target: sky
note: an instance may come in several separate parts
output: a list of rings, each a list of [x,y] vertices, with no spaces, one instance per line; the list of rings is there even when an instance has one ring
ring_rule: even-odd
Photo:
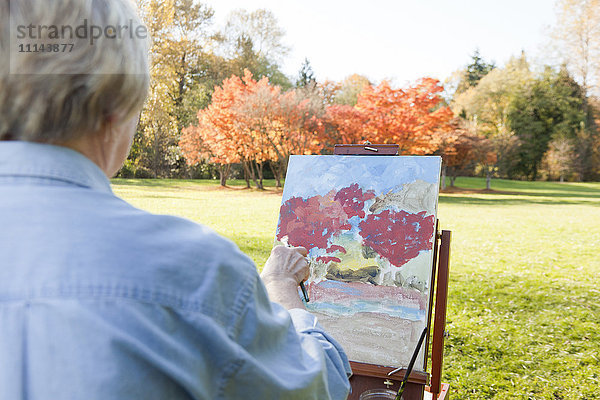
[[[364,75],[376,84],[384,79],[401,86],[426,76],[444,80],[457,70],[465,67],[470,61],[470,57],[477,48],[484,59],[502,66],[513,56],[525,51],[532,61],[543,60],[544,45],[548,43],[549,30],[555,19],[553,0],[313,0],[203,0],[215,10],[214,21],[217,27],[224,25],[228,15],[234,9],[242,8],[251,11],[261,8],[270,10],[286,33],[284,41],[291,49],[282,66],[283,73],[295,79],[305,57],[309,60],[318,81],[330,80],[339,81],[354,73]]]

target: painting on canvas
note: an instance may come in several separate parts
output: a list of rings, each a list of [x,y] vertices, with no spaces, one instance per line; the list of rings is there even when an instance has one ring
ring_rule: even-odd
[[[276,234],[276,243],[307,247],[311,273],[307,284],[310,300],[306,307],[318,316],[319,321],[343,346],[351,360],[390,366],[406,366],[427,320],[432,265],[441,159],[437,157],[397,156],[292,156],[289,162]],[[423,349],[414,368],[420,370],[424,364]]]

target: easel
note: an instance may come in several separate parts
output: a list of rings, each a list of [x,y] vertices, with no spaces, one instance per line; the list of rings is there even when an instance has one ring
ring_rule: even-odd
[[[418,400],[429,399],[444,400],[448,398],[449,384],[441,384],[441,376],[443,360],[443,350],[445,331],[450,251],[451,231],[445,230],[439,232],[439,219],[436,224],[436,228],[433,249],[434,253],[429,304],[427,326],[431,326],[431,320],[435,295],[435,311],[433,333],[429,332],[425,343],[425,364],[423,369],[427,371],[427,357],[430,339],[432,344],[431,357],[431,374],[415,371],[411,372],[404,394],[404,400]],[[389,372],[394,370],[395,366],[386,366],[350,361],[353,372],[353,376],[350,379],[352,390],[348,400],[358,400],[361,393],[368,389],[387,388],[396,392],[407,370],[403,369],[388,377]],[[369,143],[363,145],[335,145],[334,155],[364,155],[375,156],[398,155],[398,145],[373,145]]]

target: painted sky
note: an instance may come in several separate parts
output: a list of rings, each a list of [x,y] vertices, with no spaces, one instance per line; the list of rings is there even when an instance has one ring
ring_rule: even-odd
[[[232,9],[242,8],[252,11],[262,7],[271,10],[286,33],[285,42],[292,50],[282,65],[284,73],[295,77],[305,57],[309,58],[319,82],[328,79],[339,81],[353,73],[359,73],[376,82],[386,78],[401,86],[425,76],[444,80],[453,72],[467,65],[474,50],[478,47],[485,60],[493,60],[499,65],[505,64],[508,59],[524,50],[532,57],[545,61],[544,46],[548,41],[549,28],[554,22],[554,0],[505,0],[501,1],[481,0],[373,0],[368,2],[356,0],[205,0],[215,9],[215,25],[223,25]]]
[[[337,191],[358,182],[364,190],[374,190],[377,194],[386,193],[404,183],[411,183],[416,179],[420,179],[429,183],[439,183],[440,169],[440,157],[392,157],[370,156],[334,156],[330,155],[320,156],[291,156],[288,168],[288,172],[283,196],[284,200],[294,197],[300,197],[307,198],[318,194],[323,195],[333,189]]]

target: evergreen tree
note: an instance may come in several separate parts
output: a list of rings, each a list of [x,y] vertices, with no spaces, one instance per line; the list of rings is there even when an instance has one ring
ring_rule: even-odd
[[[298,88],[303,87],[307,87],[316,85],[316,79],[313,71],[309,61],[306,57],[300,69],[297,81],[296,82],[296,87]]]
[[[475,87],[482,78],[495,68],[495,64],[493,62],[489,63],[485,62],[481,56],[480,57],[479,49],[476,49],[474,53],[471,57],[471,63],[467,66],[459,83],[457,88],[456,93],[461,93],[472,87]]]

